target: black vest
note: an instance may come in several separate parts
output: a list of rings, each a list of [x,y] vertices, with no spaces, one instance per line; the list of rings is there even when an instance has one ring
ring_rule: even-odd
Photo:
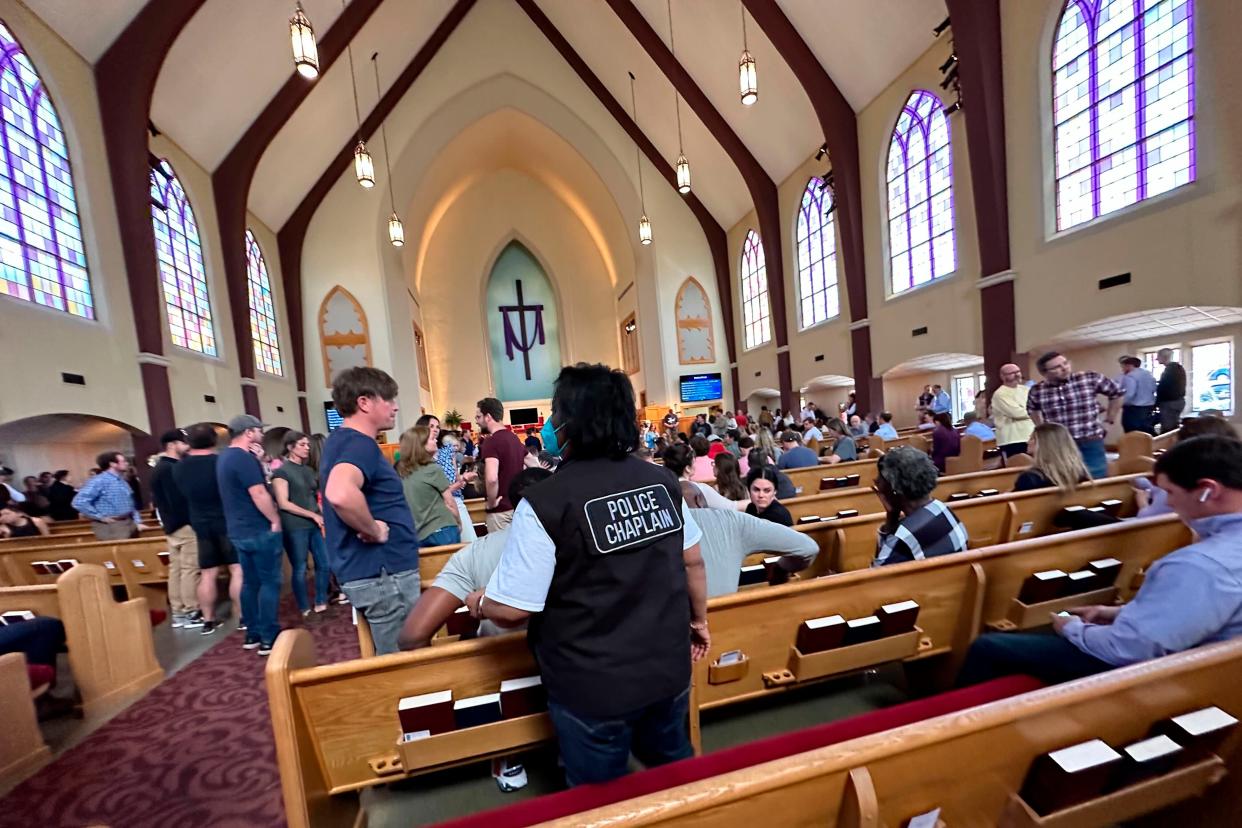
[[[528,636],[550,698],[584,716],[617,717],[684,692],[690,681],[689,629],[690,611],[683,551],[682,496],[675,475],[662,467],[631,457],[620,461],[601,459],[563,463],[554,476],[527,490],[525,497],[556,546],[556,565],[543,612],[531,618]]]

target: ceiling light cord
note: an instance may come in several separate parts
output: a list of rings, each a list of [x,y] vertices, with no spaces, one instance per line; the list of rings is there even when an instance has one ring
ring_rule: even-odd
[[[382,143],[385,159],[385,163],[389,184],[391,210],[395,215],[395,196],[393,191],[395,187],[395,182],[392,176],[389,149],[386,137],[386,125],[382,120],[380,126]],[[378,67],[378,51],[371,56],[374,71],[377,96],[377,104],[381,97],[381,91]]]
[[[645,197],[641,165],[641,154],[637,143],[635,143],[636,161],[640,191],[640,203],[642,211],[645,215]],[[631,90],[632,108],[632,116],[635,124],[637,127],[636,95],[635,90],[635,77],[633,73],[629,72]]]

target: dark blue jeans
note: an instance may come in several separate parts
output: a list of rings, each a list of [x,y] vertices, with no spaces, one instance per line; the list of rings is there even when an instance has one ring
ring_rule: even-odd
[[[317,527],[284,531],[284,548],[291,564],[292,591],[299,610],[304,612],[310,608],[306,582],[307,558],[308,549],[314,561],[315,595],[315,605],[326,605],[330,575],[323,536]]]
[[[446,545],[461,543],[461,529],[455,525],[443,527],[435,531],[419,542],[419,548]]]
[[[16,622],[0,627],[0,654],[15,652],[24,652],[27,663],[49,666],[55,669],[57,665],[57,655],[65,646],[65,632],[61,620],[48,616],[38,616],[27,621]]]
[[[243,573],[243,581],[241,599],[242,611],[248,627],[248,639],[256,639],[265,644],[273,644],[280,630],[277,614],[282,583],[282,562],[283,532],[269,532],[259,535],[242,538],[229,537],[237,552]]]
[[[1154,406],[1123,405],[1122,410],[1122,416],[1121,420],[1124,432],[1141,431],[1154,435]]]
[[[605,782],[627,774],[630,751],[645,765],[651,767],[687,758],[693,755],[688,732],[689,687],[678,695],[625,715],[613,718],[595,718],[574,713],[564,706],[549,698],[549,710],[556,733],[567,782],[570,786]]]
[[[1077,440],[1076,442],[1079,448],[1084,464],[1092,478],[1099,479],[1107,476],[1107,458],[1103,439],[1096,439],[1092,440]]]
[[[972,643],[958,677],[958,686],[967,686],[1010,675],[1023,674],[1033,676],[1048,684],[1064,682],[1112,669],[1110,664],[1085,653],[1065,639],[1054,633],[986,633]]]

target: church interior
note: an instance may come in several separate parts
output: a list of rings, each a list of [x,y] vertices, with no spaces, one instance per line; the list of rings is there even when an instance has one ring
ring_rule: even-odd
[[[1234,627],[1064,684],[1027,674],[963,687],[955,678],[980,638],[1041,630],[1084,602],[1126,610],[1164,558],[1207,538],[1172,496],[1163,517],[1143,517],[1152,486],[1173,478],[1177,446],[1236,437],[1235,340],[1242,338],[1242,15],[1231,0],[0,0],[0,645],[7,631],[44,615],[63,623],[49,667],[0,646],[0,826],[1229,825],[1242,806],[1242,535],[1233,535]],[[168,534],[150,483],[171,431],[206,423],[224,447],[253,423],[326,444],[355,418],[333,383],[361,368],[382,370],[400,389],[393,421],[369,435],[400,472],[428,451],[407,435],[450,435],[448,481],[477,467],[477,493],[444,493],[460,531],[452,545],[423,544],[414,571],[425,591],[500,502],[479,430],[550,450],[561,369],[581,363],[619,369],[632,386],[638,450],[676,474],[678,447],[692,464],[679,483],[727,498],[724,509],[754,515],[752,446],[781,469],[796,493],[779,498],[815,559],[800,573],[780,570],[766,545],[746,558],[734,593],[707,599],[708,653],[692,665],[687,718],[693,756],[670,765],[643,762],[636,745],[632,774],[567,788],[557,717],[539,711],[411,740],[397,705],[451,688],[455,699],[493,694],[538,671],[524,633],[488,636],[483,598],[452,616],[427,647],[383,654],[358,606],[307,598],[307,560],[284,560],[279,637],[252,651],[225,582],[237,561],[202,572],[224,610],[215,635],[174,623]],[[1015,492],[1015,481],[1038,450],[1005,440],[993,394],[1018,387],[1040,430],[1056,423],[1052,399],[1080,375],[1092,376],[1090,427],[1099,435],[1058,427],[1086,464],[1085,480]],[[953,554],[876,567],[880,545],[895,524],[885,454],[913,451],[940,474],[931,492],[969,536]],[[109,476],[109,452],[135,469],[132,536],[101,531],[90,511],[64,517],[23,507]],[[864,617],[913,602],[918,621],[863,642],[804,653],[808,619]],[[1058,764],[1058,751],[1088,743],[1124,754],[1109,784]],[[1036,574],[1089,572],[1091,589],[1038,595]],[[1180,751],[1176,762],[1145,761],[1122,747],[1159,735]],[[721,447],[745,460],[731,497],[722,484]],[[1203,488],[1206,505],[1242,502],[1229,480]],[[1191,437],[1190,419],[1223,420],[1232,437]],[[806,470],[780,464],[781,446],[819,454]],[[1110,524],[1066,526],[1066,512],[1094,511]],[[1096,475],[1084,441],[1098,443],[1108,472]],[[1172,422],[1169,365],[1183,372]],[[516,790],[495,769],[523,761]],[[1045,369],[1064,356],[1066,386]],[[946,460],[932,430],[952,433]]]

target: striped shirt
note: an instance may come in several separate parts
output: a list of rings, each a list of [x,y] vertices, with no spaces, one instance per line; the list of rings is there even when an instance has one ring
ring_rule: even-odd
[[[871,566],[875,567],[924,559],[966,550],[968,538],[966,529],[947,506],[938,500],[932,499],[928,504],[905,517],[890,535],[882,526],[878,533],[877,554]]]
[[[123,518],[132,516],[135,522],[140,523],[141,517],[135,506],[133,492],[128,482],[112,471],[105,470],[88,479],[72,501],[72,506],[82,515],[94,521],[101,521],[107,518]]]

